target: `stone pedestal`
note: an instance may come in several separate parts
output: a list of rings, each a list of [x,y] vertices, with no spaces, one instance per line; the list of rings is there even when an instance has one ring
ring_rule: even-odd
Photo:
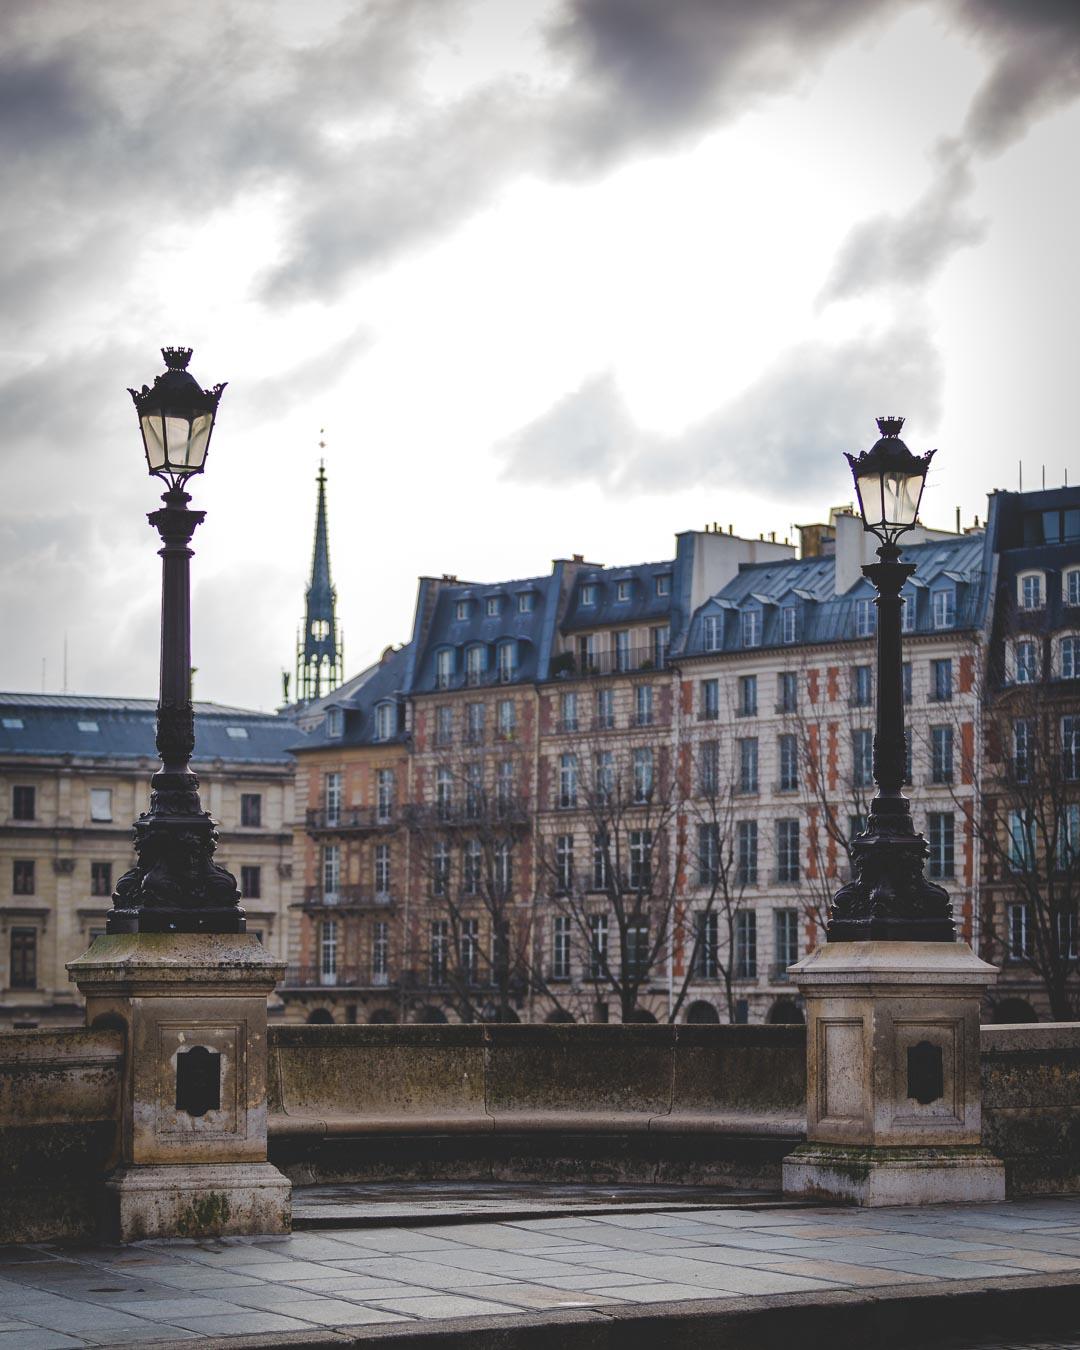
[[[867,1206],[1001,1200],[1005,1194],[1004,1164],[981,1147],[979,1011],[982,991],[996,977],[996,968],[980,960],[964,942],[827,942],[790,970],[806,1002],[808,1028],[807,1141],[783,1162],[784,1194],[846,1200]]]
[[[266,1001],[283,969],[253,935],[155,934],[140,933],[99,936],[87,953],[68,965],[70,975],[86,999],[87,1025],[123,1027],[126,1037],[120,1165],[105,1182],[105,1234],[124,1241],[156,1236],[197,1236],[288,1232],[291,1224],[291,1183],[267,1162]]]

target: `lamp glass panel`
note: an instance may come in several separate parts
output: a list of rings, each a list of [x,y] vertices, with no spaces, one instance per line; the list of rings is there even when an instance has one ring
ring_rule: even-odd
[[[166,463],[166,452],[163,420],[159,414],[145,415],[140,419],[145,449],[149,467],[151,472],[156,472],[164,468]]]
[[[922,474],[911,474],[890,472],[882,475],[882,489],[884,513],[884,522],[889,525],[904,526],[914,525],[916,519],[923,480]]]
[[[192,421],[188,451],[188,466],[195,471],[201,470],[204,464],[214,417],[212,411],[197,415]]]
[[[168,466],[175,471],[186,471],[189,467],[189,455],[191,424],[188,418],[166,415],[165,420],[166,449]]]

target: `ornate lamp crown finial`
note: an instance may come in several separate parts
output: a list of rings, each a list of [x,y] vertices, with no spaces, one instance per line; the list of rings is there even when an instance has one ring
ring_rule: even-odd
[[[904,417],[896,415],[884,415],[876,418],[877,425],[882,436],[889,437],[898,437],[905,421]]]
[[[186,370],[191,357],[193,349],[186,347],[166,347],[161,349],[162,355],[169,370]]]

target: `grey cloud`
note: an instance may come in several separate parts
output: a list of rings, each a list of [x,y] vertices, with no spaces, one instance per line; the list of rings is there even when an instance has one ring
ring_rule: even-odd
[[[913,323],[832,346],[810,342],[788,349],[743,393],[694,426],[675,436],[665,436],[637,427],[611,375],[594,376],[498,446],[506,479],[557,486],[588,481],[627,494],[747,483],[747,463],[752,458],[754,482],[778,497],[824,487],[834,479],[837,446],[863,447],[873,415],[898,406],[920,426],[932,426],[939,416],[943,377],[939,355],[925,329]]]

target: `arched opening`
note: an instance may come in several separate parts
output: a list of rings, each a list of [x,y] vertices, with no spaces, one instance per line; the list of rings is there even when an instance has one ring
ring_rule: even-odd
[[[420,1024],[446,1024],[448,1019],[442,1010],[432,1005],[424,1005],[415,1013],[414,1022]]]
[[[565,1010],[561,1009],[556,1009],[549,1013],[545,1020],[546,1024],[559,1024],[574,1023],[575,1019],[572,1014]]]
[[[691,1003],[687,1009],[685,1021],[690,1024],[716,1024],[720,1022],[719,1012],[713,1003],[703,1000],[699,1000]]]
[[[1001,1025],[1006,1024],[1021,1024],[1038,1022],[1038,1016],[1034,1009],[1026,1000],[1019,998],[1007,998],[993,1004],[991,1011],[991,1020],[993,1024]]]
[[[316,1008],[308,1015],[307,1022],[310,1025],[315,1025],[332,1024],[334,1020],[330,1012],[324,1008]]]
[[[373,1012],[369,1020],[369,1024],[392,1024],[396,1023],[397,1019],[395,1015],[391,1010],[383,1009],[378,1009]]]
[[[655,1024],[657,1020],[656,1016],[647,1010],[642,1008],[634,1008],[624,1020],[626,1023],[647,1024]]]
[[[770,1009],[767,1020],[771,1024],[804,1024],[805,1018],[803,1013],[791,998],[780,998],[775,1001]]]

